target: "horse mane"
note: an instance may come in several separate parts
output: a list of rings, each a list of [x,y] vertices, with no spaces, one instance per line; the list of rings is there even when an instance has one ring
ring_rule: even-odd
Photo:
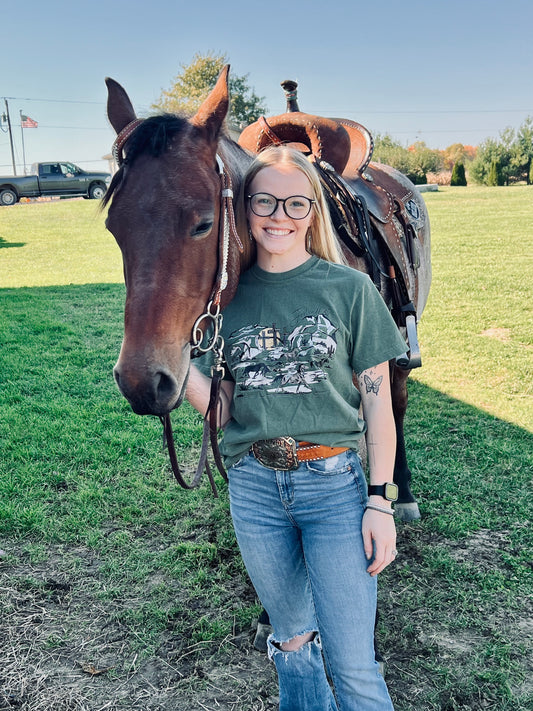
[[[146,118],[136,129],[128,141],[128,147],[126,159],[114,176],[102,202],[103,209],[110,201],[123,179],[125,166],[131,166],[140,155],[147,154],[153,157],[158,157],[167,150],[170,143],[176,135],[183,132],[190,124],[188,120],[175,114],[164,113]]]

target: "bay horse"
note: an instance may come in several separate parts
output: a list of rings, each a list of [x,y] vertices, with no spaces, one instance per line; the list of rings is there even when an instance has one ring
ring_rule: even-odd
[[[122,251],[126,293],[123,342],[114,371],[116,383],[136,414],[164,416],[182,404],[190,365],[193,327],[202,314],[212,319],[213,301],[222,310],[235,294],[240,272],[239,238],[232,229],[221,250],[218,233],[228,233],[227,221],[231,221],[232,196],[238,197],[243,175],[254,156],[252,151],[241,146],[226,135],[224,124],[229,105],[227,65],[221,73],[216,84],[195,115],[189,119],[167,114],[139,119],[125,90],[114,79],[106,79],[108,90],[108,118],[117,134],[113,152],[120,165],[103,202],[109,208],[106,223]],[[372,141],[357,123],[335,119],[336,125],[348,132],[348,170],[344,186],[356,201],[358,194],[364,194],[370,215],[370,231],[375,234],[384,227],[389,230],[389,249],[375,251],[372,267],[376,270],[382,295],[389,303],[395,281],[391,276],[391,255],[405,263],[403,291],[416,316],[406,323],[411,326],[426,304],[431,276],[429,222],[423,198],[409,180],[391,168],[370,162]],[[396,512],[403,521],[419,518],[418,507],[409,485],[411,474],[407,464],[403,428],[407,402],[407,378],[416,357],[399,364],[391,363],[392,400],[397,433],[397,448],[394,479],[400,489]],[[249,141],[285,131],[283,121],[273,122],[276,126],[262,125],[247,132]],[[334,164],[340,159],[335,152],[345,134],[332,127],[331,159]],[[347,257],[355,268],[369,272],[369,260],[352,252]],[[325,161],[327,177],[339,175],[331,166]],[[415,256],[404,258],[407,242]],[[298,127],[298,142],[303,131]],[[417,345],[412,343],[411,357]]]

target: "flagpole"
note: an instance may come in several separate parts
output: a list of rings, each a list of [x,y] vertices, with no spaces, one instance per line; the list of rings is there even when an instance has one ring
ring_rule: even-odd
[[[14,153],[13,140],[9,110],[7,98],[4,97],[4,100],[6,109],[8,128],[10,142],[12,161],[13,171],[15,177],[17,175],[16,171],[16,167]]]
[[[24,165],[24,175],[26,175],[26,164],[25,151],[24,134],[24,130],[22,118],[22,110],[19,109],[20,117],[20,121],[22,140],[23,163]]]

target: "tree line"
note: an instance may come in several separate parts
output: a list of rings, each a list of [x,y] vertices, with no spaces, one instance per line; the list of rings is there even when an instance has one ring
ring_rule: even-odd
[[[528,117],[518,129],[509,127],[501,131],[498,139],[488,138],[476,147],[456,143],[443,150],[431,149],[422,140],[407,147],[395,140],[388,134],[375,134],[373,160],[390,165],[405,174],[417,185],[428,182],[428,174],[437,175],[451,173],[450,180],[452,185],[467,185],[467,180],[486,185],[508,185],[515,182],[533,183],[533,117]],[[228,59],[226,55],[213,53],[202,55],[197,52],[190,64],[182,64],[180,73],[176,76],[170,88],[163,92],[152,108],[187,115],[193,114],[215,84],[218,76]],[[259,97],[248,83],[248,75],[240,76],[231,73],[229,81],[231,100],[228,124],[237,132],[263,115],[269,114],[263,97]]]
[[[454,144],[443,150],[430,149],[424,142],[418,142],[408,147],[403,146],[388,135],[375,135],[374,160],[391,165],[405,174],[416,184],[426,183],[428,173],[437,174],[452,170],[451,185],[466,185],[466,172],[470,180],[478,184],[491,185],[506,185],[523,181],[530,185],[533,181],[533,117],[527,117],[519,129],[507,128],[500,132],[498,139],[488,138],[475,148],[458,143]]]

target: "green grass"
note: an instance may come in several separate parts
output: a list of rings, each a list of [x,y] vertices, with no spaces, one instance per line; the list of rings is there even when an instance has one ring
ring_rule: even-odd
[[[530,186],[518,186],[511,188],[444,188],[436,193],[426,193],[425,197],[430,214],[433,238],[433,281],[428,306],[421,322],[420,333],[423,350],[423,368],[413,375],[417,380],[487,412],[533,431],[533,279],[533,215],[531,211],[532,190]]]
[[[101,283],[122,283],[122,269],[120,252],[113,238],[104,228],[105,215],[98,209],[96,201],[68,200],[19,205],[11,210],[3,210],[0,214],[0,247],[2,254],[0,277],[0,287],[25,287]]]
[[[193,493],[180,490],[173,480],[162,444],[159,420],[135,416],[113,383],[112,368],[120,349],[124,292],[120,254],[92,201],[64,201],[0,209],[0,546],[9,556],[0,559],[0,607],[11,620],[26,597],[52,606],[70,595],[72,610],[90,610],[90,617],[52,627],[43,638],[41,649],[66,655],[82,637],[97,639],[109,628],[123,649],[112,661],[117,684],[125,684],[135,659],[151,663],[173,642],[189,660],[215,642],[214,655],[238,630],[246,630],[259,612],[238,555],[230,521],[225,487],[219,478],[221,497],[215,501],[207,484]],[[465,709],[524,710],[530,707],[532,689],[528,677],[532,579],[531,482],[533,459],[531,270],[533,231],[530,209],[533,187],[446,189],[425,195],[432,224],[434,280],[420,328],[423,368],[412,374],[406,427],[409,462],[423,517],[419,523],[399,526],[398,563],[383,574],[380,587],[380,637],[387,658],[390,687],[397,709]],[[201,437],[201,418],[186,405],[173,418],[180,459],[192,469]],[[68,579],[71,593],[55,584]]]

